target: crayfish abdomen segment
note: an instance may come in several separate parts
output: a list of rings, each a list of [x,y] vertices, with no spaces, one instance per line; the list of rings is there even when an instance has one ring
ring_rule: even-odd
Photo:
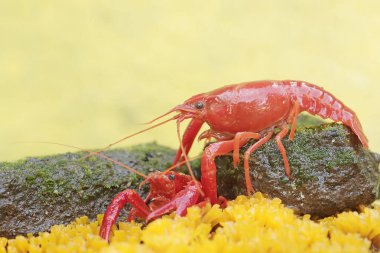
[[[341,122],[345,125],[349,126],[358,137],[364,147],[368,148],[368,141],[363,132],[361,124],[354,111],[346,106],[332,94],[313,84],[301,81],[284,81],[293,104],[298,101],[300,107],[300,111],[306,111],[314,115],[317,115],[325,119],[328,118],[336,122]]]

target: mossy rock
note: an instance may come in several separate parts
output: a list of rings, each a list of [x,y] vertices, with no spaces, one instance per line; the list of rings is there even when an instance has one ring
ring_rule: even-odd
[[[286,204],[300,213],[309,213],[320,218],[343,210],[356,208],[359,204],[369,204],[377,197],[379,186],[379,173],[378,166],[380,158],[375,156],[369,151],[362,148],[355,135],[345,126],[337,124],[329,124],[317,127],[299,128],[292,143],[285,138],[283,142],[288,155],[292,172],[292,179],[287,178],[284,171],[282,158],[274,141],[270,141],[251,156],[251,176],[255,189],[273,197],[279,197]],[[142,178],[105,159],[94,156],[83,159],[87,153],[79,152],[43,157],[29,158],[14,162],[0,162],[0,236],[11,238],[17,235],[46,231],[54,224],[67,224],[77,217],[85,215],[95,220],[97,214],[104,213],[108,204],[117,193],[127,188],[135,190],[144,198],[148,191],[148,184],[139,191],[138,186]],[[145,174],[170,167],[176,151],[153,143],[125,149],[117,149],[104,152],[104,154]],[[241,166],[237,169],[232,168],[231,155],[216,157],[218,177],[218,194],[232,199],[241,194],[246,194],[243,171]],[[119,219],[125,219],[129,209],[128,205],[121,214]],[[197,160],[193,162],[193,167],[198,174],[200,162]],[[252,143],[242,147],[242,153]]]
[[[97,214],[104,213],[108,204],[117,193],[127,188],[136,190],[141,196],[145,196],[149,190],[146,184],[140,191],[137,186],[142,181],[141,177],[105,159],[94,156],[84,159],[85,153],[79,152],[36,158],[28,158],[15,162],[0,162],[0,221],[0,237],[6,237],[10,238],[20,234],[35,233],[48,230],[54,224],[67,224],[77,217],[85,215],[92,219],[96,218]],[[175,152],[168,148],[153,144],[140,145],[127,149],[117,149],[104,152],[104,154],[145,174],[155,170],[161,170],[170,166]],[[120,218],[126,218],[127,212],[123,211]]]
[[[283,142],[289,160],[291,172],[291,179],[286,176],[282,157],[274,139],[268,142],[251,155],[250,164],[250,176],[255,190],[262,192],[272,198],[276,197],[281,199],[283,203],[292,208],[299,214],[310,214],[316,217],[323,217],[332,215],[347,209],[354,209],[361,205],[371,204],[378,197],[379,191],[379,161],[378,157],[363,147],[354,133],[344,125],[336,123],[310,127],[298,128],[293,142],[284,137]],[[242,160],[237,170],[233,168],[231,156],[221,156],[216,159],[218,174],[218,193],[228,198],[233,198],[241,194],[246,194],[246,190]],[[244,153],[254,142],[250,142],[241,149],[241,158]]]

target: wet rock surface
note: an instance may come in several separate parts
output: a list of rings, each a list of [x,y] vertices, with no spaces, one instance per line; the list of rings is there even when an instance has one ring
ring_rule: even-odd
[[[69,153],[38,158],[29,158],[15,162],[0,162],[0,237],[12,238],[18,235],[24,235],[28,233],[36,233],[49,230],[52,225],[61,224],[68,224],[76,218],[85,215],[95,220],[97,214],[104,213],[108,204],[117,193],[127,188],[134,189],[142,195],[146,196],[148,189],[147,185],[138,191],[138,184],[142,181],[141,177],[131,173],[107,160],[97,157],[91,157],[87,159],[81,159],[86,155],[82,153]],[[104,153],[110,157],[122,163],[130,166],[146,174],[156,169],[164,169],[171,165],[174,151],[164,147],[153,144],[134,146],[127,150],[112,150]],[[123,211],[119,219],[126,218],[127,211]]]
[[[379,190],[379,161],[378,156],[363,148],[355,135],[346,127],[340,124],[327,124],[316,127],[302,128],[297,130],[293,142],[284,137],[283,141],[291,167],[291,180],[286,176],[281,155],[273,139],[252,154],[250,162],[250,175],[255,189],[273,198],[280,198],[284,204],[293,209],[300,214],[310,214],[315,217],[323,217],[335,214],[344,210],[354,209],[361,205],[371,204],[378,196]],[[219,194],[231,199],[240,194],[246,194],[246,190],[242,162],[237,169],[232,168],[232,160],[231,156],[216,157],[216,162],[218,170],[218,190]],[[252,141],[242,148],[241,153],[242,157],[244,152],[253,142]]]

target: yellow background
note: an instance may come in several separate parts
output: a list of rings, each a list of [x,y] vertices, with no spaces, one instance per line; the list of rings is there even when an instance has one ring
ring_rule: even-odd
[[[380,121],[380,1],[333,1],[329,0],[313,1],[149,1],[106,1],[94,0],[42,1],[2,0],[0,7],[0,160],[11,160],[29,156],[62,152],[70,149],[50,145],[17,143],[27,141],[51,141],[75,145],[86,148],[99,148],[143,127],[139,125],[179,104],[190,96],[228,84],[261,79],[298,79],[318,84],[334,94],[357,113],[374,151],[380,151],[379,125]],[[156,140],[160,143],[174,147],[178,146],[174,122],[124,142],[123,146]]]

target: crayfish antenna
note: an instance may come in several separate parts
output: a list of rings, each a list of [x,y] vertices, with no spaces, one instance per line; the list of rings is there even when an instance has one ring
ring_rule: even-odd
[[[198,182],[195,177],[188,158],[183,145],[180,132],[180,120],[177,120],[177,133],[178,139],[180,143],[180,147],[182,151],[182,155],[184,156],[185,162],[186,164],[190,175],[197,188],[198,192],[204,197],[205,195],[201,188],[200,187],[197,182]],[[177,165],[176,163],[175,165]]]
[[[160,119],[170,114],[171,113],[176,111],[177,109],[177,107],[174,108],[170,110],[166,113],[163,114],[147,122],[143,123],[144,124],[150,124],[158,120],[159,119]]]
[[[146,179],[149,177],[146,175],[130,167],[107,156],[103,154],[99,153],[96,154],[96,155],[112,162],[126,169],[131,172],[136,174]],[[93,153],[95,153],[91,151],[86,149],[71,145],[53,142],[23,142],[26,143],[39,143],[57,145],[72,148],[74,148],[82,151],[84,152]]]
[[[157,127],[166,123],[170,121],[178,118],[178,115],[175,115],[175,116],[168,119],[162,122],[161,122],[149,127],[134,133],[120,139],[116,141],[101,149],[94,152],[95,151],[90,151],[89,154],[84,157],[85,158],[90,157],[88,156],[96,155],[109,149],[113,146],[125,140],[142,133]],[[158,119],[170,113],[165,113],[167,114],[162,115],[156,119]]]

